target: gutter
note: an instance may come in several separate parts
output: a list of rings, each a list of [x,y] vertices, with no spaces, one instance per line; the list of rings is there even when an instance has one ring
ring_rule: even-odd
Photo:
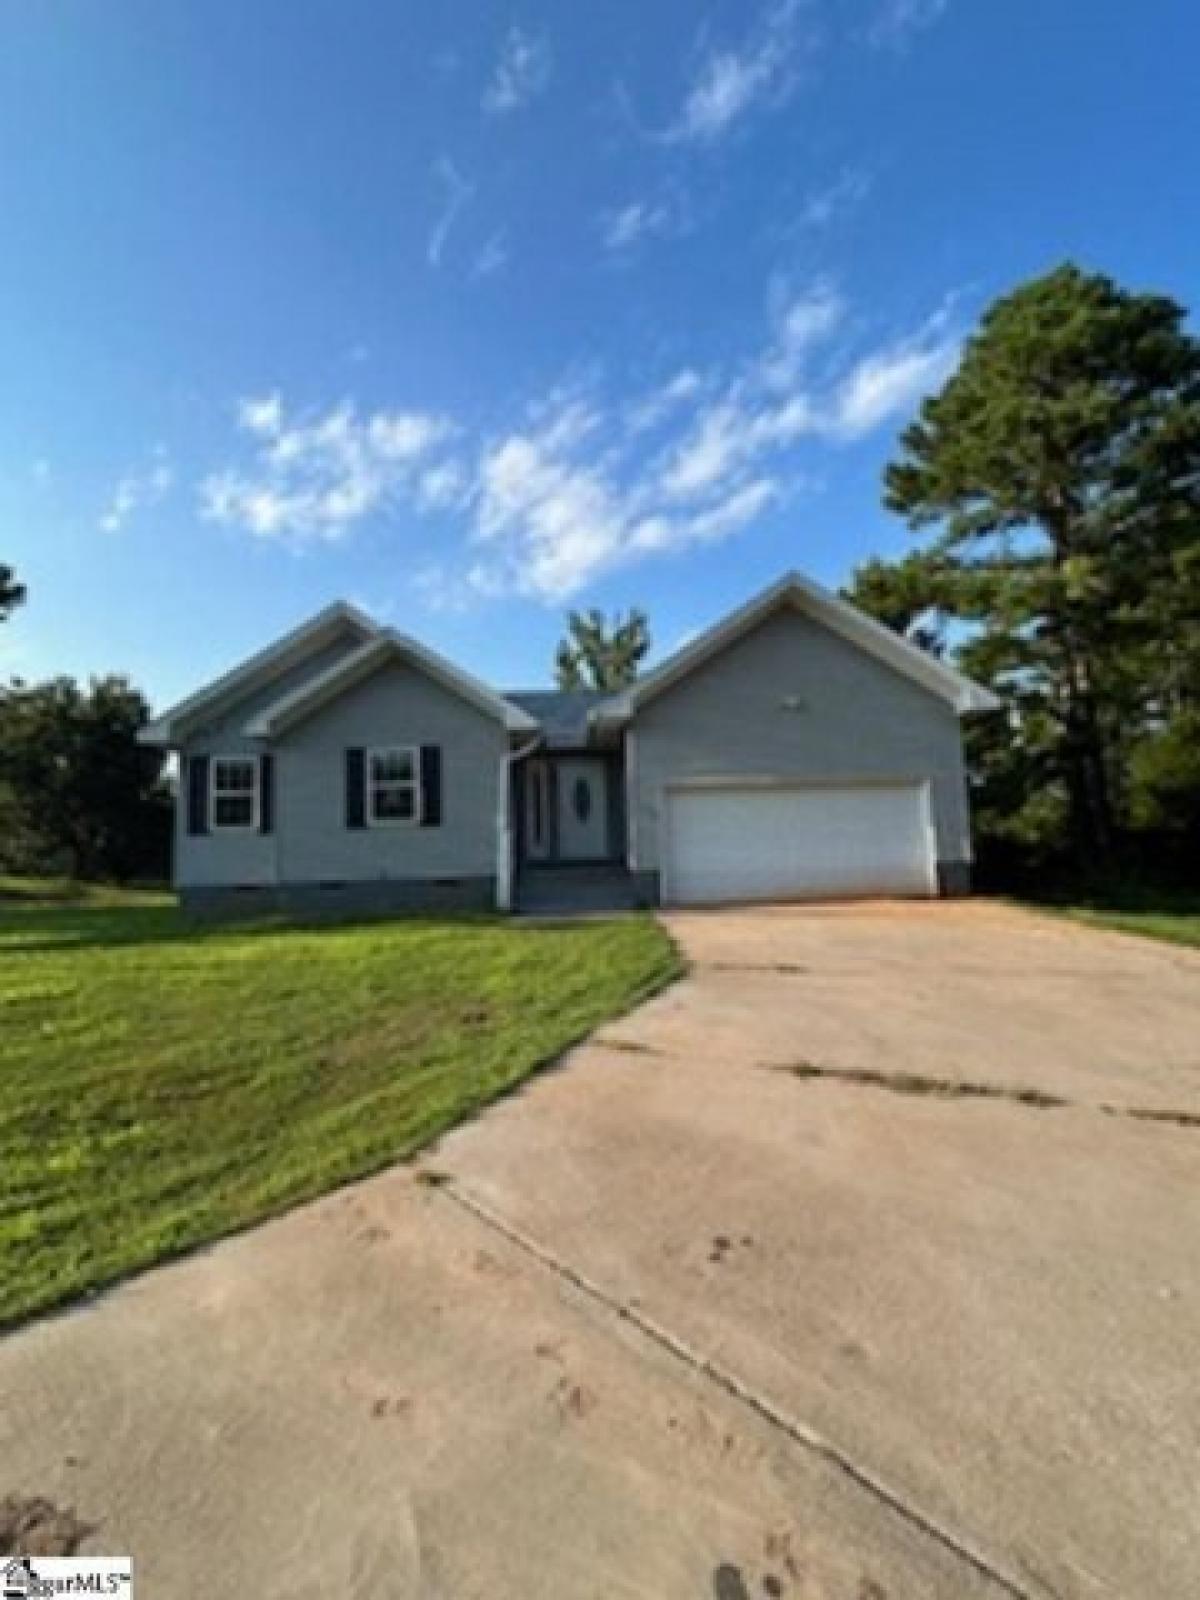
[[[540,730],[537,735],[524,745],[506,752],[501,760],[498,784],[497,809],[497,839],[496,904],[498,910],[511,912],[513,897],[513,832],[510,814],[511,780],[513,769],[518,761],[524,760],[542,746],[545,736]]]

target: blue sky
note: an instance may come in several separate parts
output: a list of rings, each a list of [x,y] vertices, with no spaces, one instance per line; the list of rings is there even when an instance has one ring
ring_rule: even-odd
[[[1200,259],[1200,97],[1194,91],[1200,24],[1184,0],[1007,0],[605,0],[604,5],[354,0],[7,0],[0,25],[0,555],[28,582],[31,602],[0,631],[0,673],[126,671],[162,704],[340,595],[503,685],[544,682],[567,604],[644,605],[663,650],[794,564],[833,585],[869,554],[900,552],[910,536],[879,504],[880,469],[917,400],[952,367],[961,338],[990,297],[1067,257],[1194,303]]]

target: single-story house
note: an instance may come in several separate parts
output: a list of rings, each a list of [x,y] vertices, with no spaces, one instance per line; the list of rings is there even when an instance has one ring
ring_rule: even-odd
[[[494,690],[421,644],[339,602],[146,726],[143,740],[180,752],[174,879],[186,907],[196,911],[259,908],[518,907],[683,904],[874,895],[931,896],[968,891],[971,837],[959,718],[997,704],[988,692],[809,580],[793,573],[730,614],[621,693]]]

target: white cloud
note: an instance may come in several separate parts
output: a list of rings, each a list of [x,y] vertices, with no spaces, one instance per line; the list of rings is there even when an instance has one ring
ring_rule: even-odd
[[[831,337],[844,320],[846,309],[842,296],[827,283],[819,283],[797,292],[776,286],[773,293],[773,337],[759,364],[758,373],[768,387],[783,390],[793,387],[816,348]]]
[[[276,391],[263,396],[242,398],[237,404],[239,426],[251,433],[269,436],[278,433],[282,419],[280,394]]]
[[[493,114],[505,114],[520,109],[548,87],[552,72],[552,55],[548,40],[544,36],[528,34],[515,24],[508,32],[482,102],[484,110]]]
[[[755,108],[782,106],[795,87],[800,40],[796,23],[801,7],[797,0],[785,0],[767,10],[738,48],[707,48],[702,55],[677,117],[664,135],[668,142],[697,144],[714,143]]]
[[[383,463],[406,463],[426,454],[433,445],[441,442],[451,429],[444,418],[421,413],[390,411],[378,411],[364,425],[369,446]]]
[[[626,426],[631,433],[640,433],[658,427],[685,403],[695,397],[703,387],[704,381],[699,372],[689,366],[679,370],[674,376],[628,407],[626,417]]]
[[[813,345],[829,336],[841,320],[844,310],[840,296],[825,286],[791,300],[782,313],[779,340],[783,353],[796,357],[802,356]]]
[[[442,191],[442,205],[430,234],[427,245],[427,260],[432,267],[439,267],[447,239],[460,213],[474,195],[474,185],[463,176],[449,157],[442,155],[434,164],[433,173]]]
[[[255,442],[253,458],[247,466],[210,474],[200,485],[201,513],[210,520],[243,527],[255,536],[297,542],[310,539],[337,540],[364,518],[387,508],[393,496],[407,492],[418,469],[455,431],[447,418],[428,413],[382,409],[362,416],[349,402],[303,420],[290,421],[278,394],[268,401],[243,401],[239,406],[239,425]]]
[[[574,593],[612,566],[738,534],[805,479],[794,459],[798,444],[850,443],[910,407],[950,371],[958,346],[945,309],[909,337],[874,350],[814,382],[807,360],[842,327],[846,306],[832,287],[821,285],[791,296],[776,296],[770,338],[723,381],[708,385],[688,367],[622,412],[625,439],[638,442],[649,426],[664,427],[668,437],[649,458],[613,442],[613,422],[593,403],[564,403],[530,429],[514,432],[485,453],[480,471],[475,535],[483,553],[473,579],[493,590],[515,589],[555,600]]]
[[[792,445],[806,435],[820,432],[820,419],[808,397],[800,392],[777,402],[746,393],[736,384],[725,398],[698,416],[689,435],[684,438],[668,458],[661,479],[662,491],[670,501],[695,501],[727,485],[760,456]]]
[[[554,408],[486,447],[479,465],[472,540],[480,553],[466,576],[469,584],[483,593],[519,592],[555,602],[570,596],[607,571],[632,562],[733,536],[766,510],[783,493],[783,485],[769,474],[748,478],[741,470],[744,461],[768,448],[767,433],[782,439],[792,424],[782,408],[758,422],[762,435],[749,447],[741,438],[722,439],[715,459],[693,472],[686,492],[679,492],[686,467],[681,466],[678,487],[662,469],[661,457],[628,452],[628,423],[587,402],[563,397]],[[646,398],[646,404],[670,389],[681,405],[701,381],[688,368]]]
[[[164,447],[158,445],[153,452],[153,460],[147,468],[122,475],[116,484],[106,509],[99,520],[100,529],[108,534],[118,532],[134,513],[159,503],[171,489],[175,480],[174,470]]]
[[[776,480],[766,477],[747,483],[704,511],[693,516],[687,524],[689,540],[709,541],[724,538],[742,528],[764,512],[770,504],[780,496],[780,486]]]
[[[941,318],[935,318],[913,339],[902,341],[861,358],[838,385],[829,426],[832,433],[847,439],[862,437],[889,419],[913,411],[921,398],[941,385],[957,364],[962,342],[957,334],[944,332]]]
[[[51,463],[47,457],[38,457],[31,464],[31,473],[34,479],[40,484],[48,483],[53,474]]]
[[[836,220],[858,206],[870,192],[872,177],[860,168],[846,168],[829,184],[810,193],[801,205],[797,221],[800,227],[814,230],[827,228]]]
[[[205,516],[292,544],[338,539],[369,517],[404,511],[406,529],[420,516],[456,519],[463,538],[445,543],[419,582],[426,603],[444,608],[514,592],[557,604],[613,569],[733,537],[813,481],[812,453],[849,444],[909,411],[951,371],[960,344],[951,301],[914,331],[865,347],[835,287],[820,282],[799,289],[774,286],[761,340],[734,361],[705,371],[684,365],[635,393],[610,397],[599,373],[550,390],[494,435],[481,437],[454,420],[431,412],[385,409],[363,413],[350,403],[295,417],[276,394],[240,404],[238,416],[249,460],[209,475],[200,488]]]
[[[829,285],[819,284],[794,294],[775,290],[771,337],[762,351],[728,382],[716,399],[694,413],[686,433],[676,441],[663,462],[661,481],[665,496],[676,501],[694,500],[716,490],[765,454],[794,445],[804,436],[821,432],[823,423],[819,400],[805,383],[806,365],[815,348],[831,338],[846,316],[843,298]]]
[[[602,214],[600,221],[601,236],[605,248],[612,251],[626,250],[646,237],[665,233],[670,228],[670,214],[664,205],[644,201],[636,201]]]
[[[471,583],[469,574],[446,562],[431,562],[418,569],[412,578],[412,587],[424,608],[429,611],[447,614],[462,614],[485,598],[479,585]]]
[[[678,500],[692,498],[709,490],[728,477],[745,450],[745,421],[734,404],[724,400],[698,416],[689,434],[674,447],[662,479],[663,490],[668,498]]]
[[[486,556],[475,569],[475,582],[491,582],[497,570],[523,591],[547,597],[565,596],[613,564],[628,534],[628,513],[619,496],[600,470],[575,461],[568,450],[556,447],[554,428],[538,433],[510,435],[485,452],[480,465],[476,534],[480,547],[498,552],[491,560]]]
[[[461,461],[450,458],[426,468],[420,475],[417,482],[417,499],[421,508],[430,511],[452,511],[464,509],[470,501],[473,491],[469,472]]]
[[[505,232],[501,230],[491,235],[477,254],[472,267],[472,276],[477,279],[487,278],[501,271],[509,261],[510,253]]]
[[[484,450],[479,467],[472,540],[478,554],[465,575],[466,585],[482,594],[515,591],[555,603],[569,597],[606,572],[635,561],[721,540],[742,531],[782,495],[784,486],[775,476],[712,478],[685,509],[676,504],[653,470],[611,448],[584,448],[583,442],[598,430],[607,441],[612,420],[603,412],[591,411],[587,433],[555,414],[493,442]]]
[[[764,458],[791,449],[804,439],[850,442],[914,408],[922,396],[940,385],[956,365],[961,340],[950,324],[949,302],[913,334],[861,356],[832,380],[812,381],[806,369],[815,347],[828,341],[845,320],[845,307],[840,295],[824,286],[788,299],[777,309],[774,334],[763,352],[729,382],[717,398],[694,412],[688,427],[661,459],[660,486],[667,501],[693,503],[738,480]]]
[[[913,34],[936,23],[948,8],[949,0],[882,0],[867,29],[867,39],[875,46],[902,47]]]

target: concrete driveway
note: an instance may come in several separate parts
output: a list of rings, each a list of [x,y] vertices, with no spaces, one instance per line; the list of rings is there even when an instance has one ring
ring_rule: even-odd
[[[993,1595],[1177,1600],[1200,1587],[1200,959],[1188,952],[979,904],[678,914],[668,922],[694,963],[691,976],[429,1153],[417,1168],[400,1168],[13,1336],[0,1345],[0,1495],[41,1496],[95,1528],[85,1548],[134,1553],[143,1597],[204,1593],[215,1571],[263,1596],[377,1595],[490,1600],[714,1600],[960,1600]]]

